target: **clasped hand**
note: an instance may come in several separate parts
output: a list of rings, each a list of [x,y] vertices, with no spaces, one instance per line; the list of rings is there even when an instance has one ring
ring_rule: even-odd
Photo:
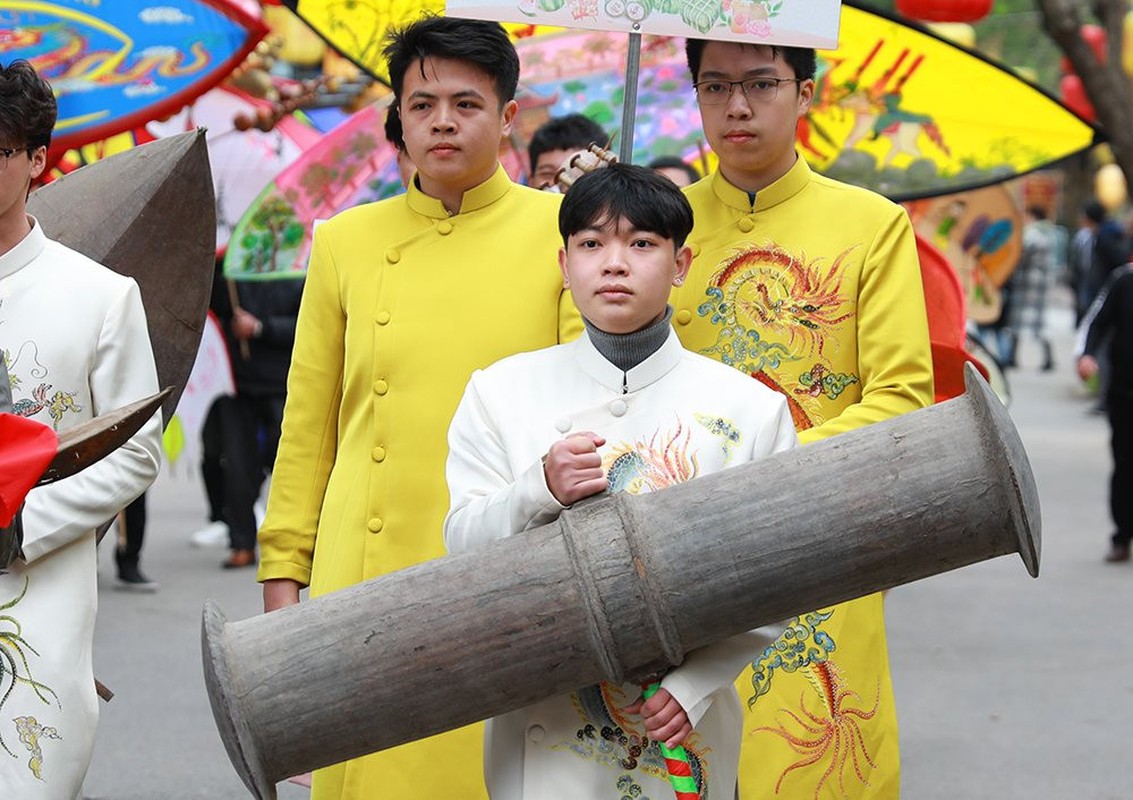
[[[664,743],[667,748],[672,749],[684,743],[693,731],[693,727],[684,709],[676,699],[664,688],[660,688],[647,700],[641,698],[622,710],[629,714],[641,714],[646,733],[650,739]]]
[[[605,440],[595,433],[587,431],[572,434],[552,445],[542,462],[547,486],[560,505],[569,506],[582,499],[606,490],[607,482],[598,448],[605,444]]]

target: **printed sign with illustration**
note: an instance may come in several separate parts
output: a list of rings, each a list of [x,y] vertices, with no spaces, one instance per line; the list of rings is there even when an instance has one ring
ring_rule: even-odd
[[[455,16],[494,20],[529,21],[536,24],[621,32],[637,32],[671,36],[694,37],[828,49],[837,47],[840,10],[840,0],[503,0],[446,0],[446,13]]]

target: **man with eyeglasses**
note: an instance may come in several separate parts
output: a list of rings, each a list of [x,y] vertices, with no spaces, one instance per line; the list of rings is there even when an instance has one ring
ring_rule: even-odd
[[[124,446],[81,473],[28,493],[22,516],[22,555],[0,571],[0,797],[24,800],[58,800],[78,797],[93,750],[98,710],[92,666],[92,649],[97,593],[96,528],[141,494],[157,476],[160,462],[161,416],[156,413]],[[14,413],[41,421],[59,432],[157,392],[158,381],[139,290],[134,280],[116,273],[47,237],[39,223],[25,212],[30,185],[43,173],[57,109],[51,88],[25,60],[0,67],[0,290],[0,350],[10,376]]]
[[[716,171],[685,190],[694,210],[695,226],[688,240],[695,258],[688,279],[671,294],[675,329],[687,348],[734,366],[786,395],[801,442],[811,442],[923,407],[933,400],[933,379],[924,300],[913,232],[904,209],[879,195],[814,174],[795,148],[795,131],[814,99],[816,60],[814,50],[716,41],[688,40],[687,54],[706,137],[720,161]],[[775,645],[758,655],[736,682],[746,707],[739,784],[741,800],[772,798],[893,798],[899,794],[899,758],[896,719],[889,672],[881,595],[875,595],[799,617]]]

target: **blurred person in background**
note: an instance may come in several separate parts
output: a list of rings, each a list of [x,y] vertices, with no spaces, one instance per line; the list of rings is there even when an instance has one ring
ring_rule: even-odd
[[[140,568],[140,556],[144,541],[147,518],[146,493],[143,492],[120,512],[117,518],[117,532],[115,552],[114,552],[117,577],[116,588],[144,592],[155,592],[160,585],[143,574]]]
[[[194,545],[228,544],[232,552],[221,565],[228,570],[255,566],[260,491],[275,459],[287,389],[287,380],[304,282],[302,277],[284,277],[268,280],[233,282],[223,276],[223,260],[218,258],[210,306],[223,331],[233,372],[235,395],[218,397],[209,409],[202,431],[202,471],[210,512],[210,524],[190,537]]]
[[[1045,208],[1033,205],[1025,209],[1025,222],[1022,235],[1023,247],[1019,262],[1008,280],[1005,292],[1010,299],[1004,314],[1007,318],[1006,335],[1001,338],[1001,361],[1004,366],[1016,366],[1018,345],[1023,334],[1028,333],[1038,341],[1042,348],[1041,370],[1049,371],[1054,368],[1052,345],[1044,329],[1045,312],[1050,285],[1054,274],[1057,243],[1056,227],[1047,219]]]
[[[1121,227],[1112,220],[1101,203],[1095,200],[1085,204],[1082,219],[1083,225],[1090,233],[1089,261],[1079,266],[1080,270],[1077,277],[1077,293],[1079,316],[1077,355],[1084,354],[1086,337],[1103,299],[1102,292],[1113,272],[1128,262],[1130,253],[1129,244]],[[1094,346],[1092,357],[1097,367],[1091,375],[1091,382],[1096,383],[1098,399],[1090,412],[1105,414],[1109,394],[1110,362],[1108,354],[1108,342],[1104,338]]]
[[[698,171],[691,165],[676,156],[660,156],[650,161],[646,166],[666,176],[679,187],[683,188],[697,182],[701,177]]]
[[[1111,514],[1115,527],[1111,540],[1111,547],[1105,557],[1106,562],[1125,562],[1130,560],[1130,550],[1133,539],[1133,265],[1126,265],[1113,273],[1087,330],[1084,352],[1077,360],[1078,375],[1084,380],[1092,379],[1099,370],[1097,355],[1106,340],[1110,341],[1109,349],[1111,373],[1106,392],[1106,410],[1111,430],[1111,449],[1113,461],[1109,497]]]
[[[1079,309],[1084,313],[1092,304],[1114,270],[1128,262],[1130,253],[1129,242],[1120,225],[1111,218],[1103,205],[1095,200],[1090,202],[1084,207],[1083,216],[1084,227],[1091,232],[1088,262],[1082,265],[1084,270],[1081,278],[1079,298]]]
[[[565,165],[569,157],[593,144],[604,147],[608,145],[608,138],[601,126],[584,115],[576,113],[550,119],[537,128],[528,145],[530,172],[528,185],[542,190],[554,185],[557,171]]]

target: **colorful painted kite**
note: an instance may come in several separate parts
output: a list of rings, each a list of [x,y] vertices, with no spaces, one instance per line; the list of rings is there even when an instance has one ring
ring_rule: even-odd
[[[150,0],[92,3],[87,0],[0,0],[0,57],[5,63],[18,57],[28,60],[54,87],[59,105],[59,117],[48,159],[51,163],[67,150],[138,128],[147,122],[175,112],[230,74],[267,32],[265,25],[228,0]]]

